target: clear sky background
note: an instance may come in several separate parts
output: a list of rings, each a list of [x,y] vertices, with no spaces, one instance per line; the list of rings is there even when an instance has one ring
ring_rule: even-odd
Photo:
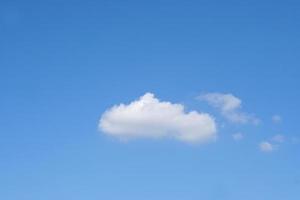
[[[80,200],[117,200],[167,200],[198,199],[213,200],[225,199],[232,200],[298,200],[300,196],[300,145],[299,140],[300,86],[300,5],[299,1],[268,1],[264,0],[250,1],[103,1],[29,1],[1,0],[0,5],[0,160],[0,200],[61,200],[65,199]],[[215,142],[193,145],[170,139],[145,139],[122,142],[98,130],[98,122],[104,111],[120,103],[130,103],[146,93],[153,92],[159,100],[183,104],[187,111],[192,110],[209,113],[215,117],[218,125],[218,138]],[[243,101],[242,111],[255,114],[262,122],[258,125],[228,123],[215,109],[195,98],[207,92],[231,93]],[[263,152],[259,147],[260,142],[269,141],[278,133],[286,139],[271,152]],[[239,132],[243,134],[243,140],[235,141],[231,135]],[[272,122],[273,115],[279,115],[282,120],[276,123]]]

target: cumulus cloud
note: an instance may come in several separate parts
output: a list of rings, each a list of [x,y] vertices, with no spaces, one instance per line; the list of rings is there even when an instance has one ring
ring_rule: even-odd
[[[215,93],[208,93],[206,94],[201,95],[197,98],[200,100],[205,101],[210,105],[218,109],[225,118],[230,121],[235,123],[239,123],[243,124],[248,123],[257,124],[259,123],[259,119],[258,119],[252,115],[245,113],[241,111],[242,103],[242,101],[238,98],[231,94]]]
[[[263,152],[273,152],[275,149],[274,145],[269,142],[265,141],[263,143],[262,141],[259,145],[260,150]]]
[[[147,93],[138,99],[128,104],[124,104],[116,105],[106,111],[101,117],[99,124],[99,128],[103,133],[122,139],[147,138],[172,138],[190,143],[200,143],[215,140],[217,135],[216,136],[217,129],[215,121],[213,117],[206,113],[200,113],[196,111],[185,112],[183,105],[159,100],[151,93]]]
[[[232,135],[232,137],[235,141],[239,141],[243,139],[244,137],[245,136],[241,133],[236,133]]]

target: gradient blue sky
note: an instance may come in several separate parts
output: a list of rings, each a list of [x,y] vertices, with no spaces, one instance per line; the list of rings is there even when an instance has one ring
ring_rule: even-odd
[[[118,199],[129,200],[167,200],[198,199],[213,200],[225,199],[232,200],[298,200],[300,196],[300,145],[295,139],[299,138],[300,66],[300,1],[154,1],[29,1],[1,0],[0,5],[0,123],[0,199],[11,200],[61,200],[65,199],[80,200]],[[146,92],[152,92],[161,100],[184,104],[187,110],[207,111],[217,117],[219,126],[223,121],[217,112],[194,98],[204,92],[232,93],[243,100],[243,110],[256,115],[262,122],[259,126],[228,124],[218,130],[218,141],[203,145],[190,145],[174,140],[139,140],[123,143],[98,131],[98,121],[105,110],[114,105],[133,101]],[[259,142],[266,140],[277,134],[285,135],[286,140],[276,151],[268,153],[261,152],[258,147]],[[245,138],[237,143],[230,135],[237,132],[244,132]],[[282,123],[273,124],[271,119],[274,114],[282,116]]]

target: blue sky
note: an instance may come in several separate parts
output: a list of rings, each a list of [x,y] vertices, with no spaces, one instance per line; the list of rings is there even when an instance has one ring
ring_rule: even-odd
[[[299,89],[300,17],[300,3],[296,1],[121,1],[12,1],[1,0],[0,5],[0,122],[0,199],[12,200],[69,199],[75,200],[118,199],[131,200],[140,199],[175,200],[179,199],[282,200],[298,200],[300,195],[300,176],[299,109],[300,95]],[[174,137],[136,138],[123,141],[108,132],[99,129],[99,121],[105,111],[110,111],[112,106],[134,102],[149,91],[162,102],[185,106],[184,115],[191,111],[207,113],[215,119],[217,140],[190,144]],[[237,112],[254,116],[261,121],[259,125],[229,121],[221,110],[202,100],[198,96],[211,93],[230,94],[243,102]],[[260,150],[262,141],[271,144],[274,149]],[[236,142],[231,136],[239,132],[244,137]],[[275,114],[281,117],[279,122],[271,121]],[[274,140],[275,135],[284,137],[283,141]],[[175,128],[168,123],[166,127]]]

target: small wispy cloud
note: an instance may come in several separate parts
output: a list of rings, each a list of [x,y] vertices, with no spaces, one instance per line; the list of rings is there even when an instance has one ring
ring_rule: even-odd
[[[260,146],[260,150],[264,152],[271,152],[279,148],[281,144],[285,142],[285,136],[281,135],[282,134],[279,134],[275,135],[268,140],[266,141],[261,142],[259,146]]]
[[[282,117],[281,116],[276,114],[277,115],[273,115],[272,118],[272,122],[275,123],[280,123],[282,121]]]
[[[208,93],[201,95],[196,99],[200,100],[205,101],[210,105],[219,110],[224,118],[234,123],[239,123],[243,124],[247,123],[251,123],[256,125],[259,124],[260,120],[254,116],[245,112],[241,111],[242,106],[242,102],[241,99],[240,99],[235,96],[231,94],[217,93]]]
[[[259,149],[263,152],[268,152],[266,153],[273,152],[275,150],[275,146],[269,142],[265,141],[261,142],[259,145]]]
[[[232,135],[232,137],[235,141],[239,141],[243,139],[244,137],[245,136],[241,133],[236,133]]]
[[[274,136],[273,135],[272,140],[273,142],[282,143],[285,141],[285,137],[283,136],[284,135],[278,134]]]
[[[161,101],[155,97],[153,93],[147,93],[138,99],[128,104],[122,104],[116,105],[108,109],[102,116],[99,123],[99,129],[108,135],[122,139],[129,140],[129,139],[146,138],[172,138],[189,143],[198,143],[211,141],[216,139],[217,126],[213,117],[206,113],[200,113],[196,111],[185,112],[183,104],[176,104],[165,101]]]

